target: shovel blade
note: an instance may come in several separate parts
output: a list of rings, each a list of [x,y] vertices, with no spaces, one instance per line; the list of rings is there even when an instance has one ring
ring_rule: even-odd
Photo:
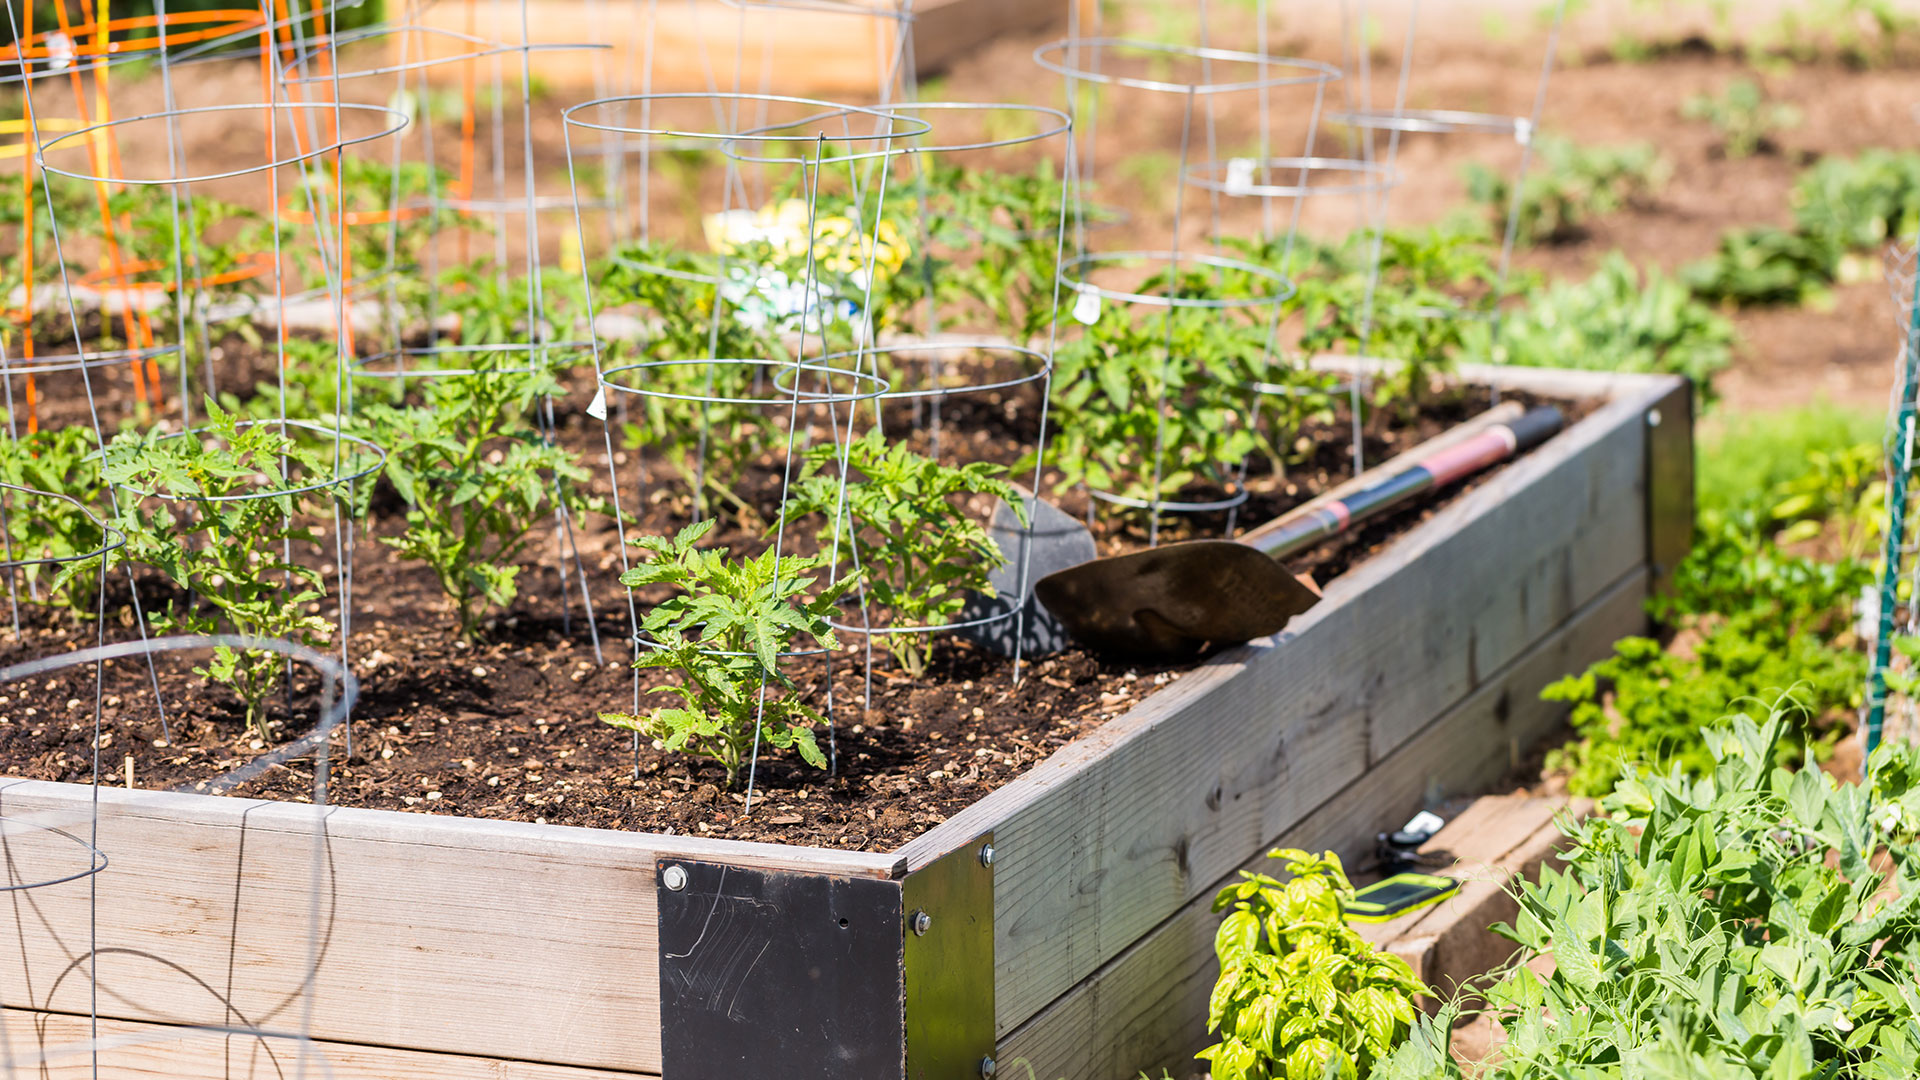
[[[1318,603],[1319,594],[1258,549],[1234,542],[1209,540],[1180,543],[1085,563],[1044,577],[1036,583],[1036,595],[1073,637],[1097,652],[1140,659],[1177,659],[1190,657],[1213,647],[1239,643],[1279,632],[1291,618]]]

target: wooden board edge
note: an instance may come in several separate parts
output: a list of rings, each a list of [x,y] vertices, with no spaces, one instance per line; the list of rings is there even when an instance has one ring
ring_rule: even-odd
[[[102,784],[97,792],[100,810],[114,815],[294,834],[312,834],[321,821],[329,838],[421,846],[563,856],[626,865],[651,861],[657,856],[856,877],[895,879],[904,875],[904,861],[897,855],[526,822],[335,806],[326,806],[152,789],[127,789]],[[86,821],[94,808],[95,790],[88,785],[0,777],[0,810],[26,802],[29,815],[47,815],[69,823]]]
[[[51,1080],[154,1080],[157,1076],[185,1080],[229,1080],[236,1076],[308,1076],[342,1080],[658,1080],[657,1074],[588,1068],[321,1040],[305,1041],[310,1050],[302,1057],[300,1036],[296,1032],[252,1034],[242,1029],[213,1029],[100,1018],[97,1039],[92,1035],[94,1021],[84,1015],[0,1007],[0,1038],[5,1038],[9,1065]],[[95,1073],[89,1048],[98,1047],[100,1069]]]
[[[909,872],[936,861],[976,835],[999,828],[1017,812],[1080,769],[1087,767],[1119,745],[1190,707],[1277,644],[1310,633],[1338,607],[1359,602],[1371,588],[1395,573],[1406,572],[1416,558],[1480,516],[1493,513],[1517,490],[1541,481],[1566,461],[1586,451],[1628,423],[1639,423],[1638,413],[1685,380],[1670,377],[1638,376],[1617,384],[1602,408],[1580,420],[1547,444],[1459,498],[1394,542],[1391,548],[1329,584],[1322,603],[1298,619],[1278,636],[1220,653],[1178,681],[1155,692],[1132,709],[1064,747],[1027,772],[897,850]]]
[[[1214,893],[1237,878],[1238,870],[1223,876],[1155,928],[1003,1036],[998,1057],[1004,1075],[1041,1080],[1107,1080],[1143,1069],[1184,1066],[1203,1042],[1208,995],[1217,971],[1211,948],[1217,919],[1210,910]],[[1568,657],[1582,663],[1602,658],[1617,635],[1645,626],[1641,604],[1648,586],[1648,572],[1643,566],[1626,575],[1488,681],[1468,699],[1442,715],[1373,770],[1321,804],[1279,838],[1260,847],[1240,868],[1258,868],[1270,847],[1294,846],[1333,850],[1350,864],[1371,847],[1374,832],[1416,808],[1424,793],[1413,790],[1411,807],[1381,796],[1382,785],[1398,793],[1405,781],[1395,771],[1418,768],[1433,746],[1457,740],[1460,732],[1506,712],[1512,716],[1514,683],[1552,681],[1531,670],[1564,648],[1581,655]],[[1528,727],[1538,736],[1549,735],[1565,713],[1562,707],[1537,700],[1538,686],[1530,686]],[[1499,772],[1515,750],[1501,746],[1481,767]]]

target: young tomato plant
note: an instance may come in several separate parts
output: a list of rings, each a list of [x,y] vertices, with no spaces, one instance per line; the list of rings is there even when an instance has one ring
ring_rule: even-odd
[[[369,422],[388,446],[386,475],[408,506],[406,533],[381,541],[432,568],[455,609],[463,638],[476,638],[487,610],[510,605],[517,594],[518,559],[531,541],[533,530],[553,504],[556,490],[570,513],[604,512],[604,505],[579,493],[590,477],[569,451],[543,438],[525,420],[537,399],[560,392],[550,372],[487,370],[426,380],[425,404],[417,409],[372,405],[366,411]]]
[[[1406,1037],[1415,1018],[1414,997],[1427,992],[1403,959],[1377,950],[1345,922],[1342,904],[1354,891],[1336,854],[1316,856],[1302,850],[1274,850],[1269,857],[1285,860],[1292,879],[1284,883],[1265,875],[1241,873],[1246,880],[1221,890],[1214,901],[1214,911],[1232,909],[1217,932],[1215,946],[1222,970],[1209,1002],[1209,1028],[1223,1040],[1196,1056],[1211,1062],[1214,1080],[1363,1078]]]
[[[78,425],[43,431],[15,438],[0,438],[0,482],[73,498],[80,505],[60,499],[0,489],[7,545],[0,555],[10,561],[62,559],[87,555],[100,549],[105,535],[88,510],[105,506],[97,446],[91,428]],[[67,607],[75,616],[91,615],[97,594],[99,559],[88,559],[65,563],[41,563],[20,567],[28,587],[26,596],[34,602]]]
[[[213,634],[223,621],[237,634],[323,646],[335,630],[333,623],[307,609],[323,597],[320,573],[287,557],[287,545],[318,542],[304,519],[327,497],[322,490],[299,491],[332,475],[333,464],[322,449],[305,444],[270,422],[246,423],[208,399],[208,422],[198,438],[123,434],[107,446],[104,473],[109,483],[128,489],[116,527],[127,535],[126,557],[160,571],[200,603],[172,602],[151,617],[161,633]],[[266,703],[278,684],[284,661],[277,653],[222,647],[197,675],[232,686],[245,705],[247,722],[266,740]]]
[[[1298,303],[1304,320],[1301,349],[1311,352],[1352,348],[1367,356],[1402,361],[1398,374],[1380,383],[1382,399],[1409,407],[1428,397],[1433,379],[1450,371],[1473,332],[1473,325],[1490,313],[1499,298],[1493,291],[1498,275],[1480,234],[1441,228],[1383,234],[1379,275],[1370,314],[1366,300],[1369,284],[1364,268],[1301,281]]]
[[[630,446],[654,446],[670,466],[682,475],[702,515],[713,512],[715,497],[751,516],[733,489],[751,465],[773,447],[777,432],[766,407],[751,403],[756,396],[777,400],[777,394],[767,384],[776,368],[735,362],[703,363],[707,359],[783,361],[787,353],[770,327],[741,317],[740,309],[711,283],[719,272],[717,262],[663,245],[636,245],[622,249],[605,263],[595,294],[601,310],[629,310],[652,324],[643,345],[620,345],[609,366],[640,362],[663,362],[656,366],[624,374],[629,385],[644,386],[659,392],[637,398],[643,412],[624,432]]]
[[[1275,456],[1268,438],[1248,422],[1253,408],[1252,384],[1260,379],[1268,353],[1266,327],[1254,323],[1221,321],[1212,312],[1184,308],[1171,311],[1171,348],[1166,308],[1136,318],[1113,310],[1056,353],[1054,405],[1060,429],[1050,447],[1050,462],[1061,470],[1060,491],[1078,483],[1140,501],[1164,500],[1197,482],[1220,488],[1230,487],[1239,464],[1254,452]]]
[[[817,534],[821,550],[850,554],[875,602],[891,610],[900,626],[941,627],[964,607],[969,592],[993,593],[987,576],[1006,561],[986,528],[954,502],[959,496],[982,494],[1003,498],[1025,522],[1025,504],[998,465],[981,462],[950,468],[901,446],[887,447],[878,428],[847,446],[846,468],[864,478],[846,480],[843,504],[839,476],[827,474],[838,462],[837,447],[823,444],[808,450],[803,475],[793,486],[782,512],[786,522],[816,514],[826,517]],[[917,679],[925,673],[933,651],[930,634],[886,634],[888,650],[902,669]]]
[[[671,586],[680,593],[650,609],[641,625],[650,642],[634,665],[678,672],[679,684],[653,688],[652,693],[675,695],[680,703],[638,714],[602,713],[603,722],[650,737],[668,752],[687,752],[719,762],[733,786],[759,734],[770,747],[795,749],[806,762],[820,768],[827,764],[813,731],[824,720],[779,667],[781,655],[810,645],[832,650],[837,644],[828,621],[835,603],[859,580],[857,573],[816,592],[814,573],[825,567],[825,557],[776,556],[772,548],[755,558],[730,559],[726,548],[703,552],[694,546],[714,525],[710,519],[684,528],[675,538],[645,537],[637,542],[648,557],[620,578],[628,587]]]

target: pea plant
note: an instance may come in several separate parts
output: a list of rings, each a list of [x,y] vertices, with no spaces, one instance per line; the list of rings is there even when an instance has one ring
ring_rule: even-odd
[[[711,519],[688,526],[671,539],[646,536],[637,541],[646,558],[622,575],[621,581],[632,589],[667,585],[678,593],[651,608],[641,622],[648,643],[634,666],[673,671],[679,682],[650,690],[679,702],[642,713],[602,713],[603,722],[653,739],[665,752],[688,753],[717,762],[733,787],[758,737],[774,748],[791,749],[817,769],[827,763],[814,732],[825,720],[780,667],[781,657],[802,647],[836,648],[829,617],[837,601],[859,582],[857,573],[818,589],[816,573],[826,566],[825,556],[778,555],[772,548],[753,558],[731,558],[725,548],[704,551],[695,546],[714,527]]]
[[[534,528],[558,500],[570,513],[605,512],[602,501],[582,495],[589,476],[569,451],[542,437],[526,420],[537,399],[560,392],[557,380],[547,371],[500,370],[491,366],[467,375],[427,379],[423,406],[409,408],[375,403],[366,410],[368,422],[388,447],[385,475],[408,506],[405,533],[380,539],[407,558],[427,563],[452,602],[463,639],[476,639],[488,610],[509,606],[518,594],[519,557],[533,540]]]
[[[1254,1080],[1366,1076],[1406,1038],[1416,1017],[1414,998],[1427,992],[1403,958],[1378,951],[1345,922],[1341,904],[1355,894],[1337,855],[1289,849],[1269,852],[1269,857],[1284,861],[1291,880],[1283,882],[1267,875],[1242,872],[1243,881],[1226,887],[1215,897],[1214,911],[1229,910],[1214,939],[1221,973],[1210,998],[1208,1028],[1222,1039],[1197,1056],[1210,1062],[1214,1080]]]
[[[1565,870],[1543,868],[1537,882],[1517,882],[1518,919],[1496,928],[1521,950],[1485,993],[1508,1040],[1493,1059],[1473,1064],[1475,1075],[1503,1080],[1545,1076],[1750,1078],[1825,1077],[1834,1080],[1893,1080],[1920,1068],[1920,1002],[1911,985],[1920,956],[1920,877],[1915,873],[1920,809],[1913,747],[1891,742],[1875,755],[1871,784],[1839,783],[1816,769],[1789,772],[1774,765],[1789,725],[1777,715],[1759,723],[1740,715],[1706,733],[1713,763],[1705,776],[1652,768],[1627,774],[1589,819],[1566,822]],[[1377,1075],[1393,1079],[1462,1076],[1460,1064],[1431,1054],[1437,1027],[1423,1022],[1423,1035]],[[1552,956],[1551,975],[1538,975],[1528,962]]]
[[[159,571],[187,594],[151,616],[161,633],[213,634],[225,626],[242,636],[293,641],[313,647],[323,646],[334,632],[334,623],[308,609],[323,597],[320,572],[287,556],[288,545],[318,542],[308,517],[330,498],[323,490],[300,491],[333,474],[323,450],[297,439],[272,422],[246,422],[208,399],[206,427],[193,438],[124,432],[107,446],[103,471],[107,482],[128,490],[116,526],[127,535],[126,558]],[[280,681],[283,660],[277,653],[220,647],[196,675],[232,687],[244,703],[246,720],[264,741],[268,736],[265,706]]]
[[[792,486],[782,512],[785,522],[815,515],[825,518],[817,533],[821,550],[850,554],[875,602],[893,612],[897,626],[942,627],[965,606],[969,592],[994,593],[987,576],[1006,561],[987,529],[956,502],[967,495],[993,495],[1005,500],[1025,523],[1026,505],[998,465],[981,461],[953,468],[918,454],[903,445],[887,446],[878,427],[847,445],[845,465],[850,474],[843,487],[839,474],[839,451],[831,444],[809,449],[802,475]],[[915,679],[925,675],[932,656],[931,634],[886,634],[888,650],[900,667]]]

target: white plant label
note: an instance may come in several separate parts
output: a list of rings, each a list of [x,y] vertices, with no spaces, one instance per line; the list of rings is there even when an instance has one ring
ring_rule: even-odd
[[[1253,190],[1256,162],[1249,158],[1237,157],[1229,160],[1225,180],[1225,192],[1230,195],[1241,196],[1252,194]]]
[[[1090,326],[1097,322],[1101,313],[1101,299],[1099,293],[1089,290],[1084,290],[1079,292],[1072,309],[1072,317],[1082,324]]]
[[[595,396],[585,410],[587,414],[595,419],[603,421],[607,419],[607,405],[605,389],[602,385],[597,390]]]

